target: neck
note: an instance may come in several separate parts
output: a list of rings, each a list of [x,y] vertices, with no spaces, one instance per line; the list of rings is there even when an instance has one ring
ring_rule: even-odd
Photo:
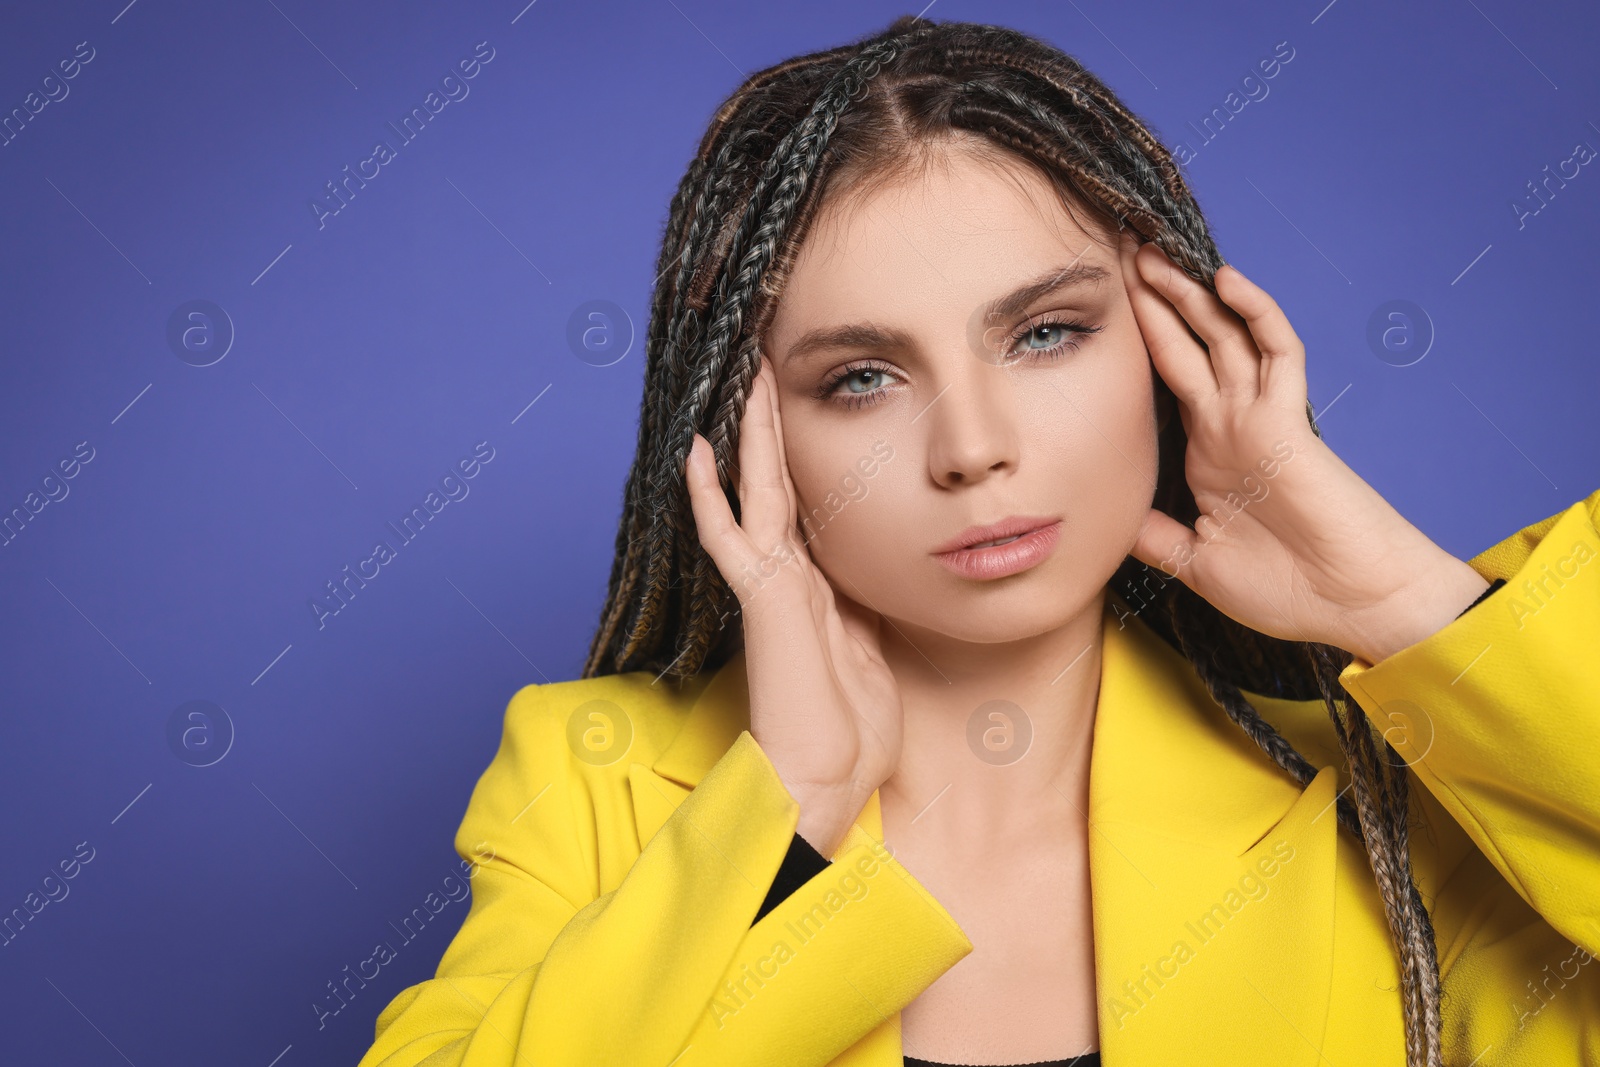
[[[1059,628],[1019,641],[995,644],[963,642],[898,624],[884,627],[884,655],[901,688],[904,712],[903,744],[898,767],[880,789],[880,799],[917,837],[926,833],[970,843],[974,853],[1034,837],[1040,825],[1081,824],[1086,817],[1091,744],[1099,692],[1104,592]]]

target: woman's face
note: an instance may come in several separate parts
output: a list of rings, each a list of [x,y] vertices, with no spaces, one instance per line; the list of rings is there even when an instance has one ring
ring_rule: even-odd
[[[955,148],[925,175],[906,183],[874,187],[842,208],[822,207],[801,249],[762,346],[777,375],[785,448],[800,507],[800,530],[814,560],[838,593],[889,617],[913,640],[916,630],[980,644],[1016,640],[1060,627],[1096,600],[1132,545],[1154,497],[1158,427],[1150,360],[1126,291],[1116,235],[1090,234],[1075,223],[1046,179],[1022,163],[998,163]],[[1013,517],[1056,526],[1000,549],[942,558],[937,551],[967,530]]]

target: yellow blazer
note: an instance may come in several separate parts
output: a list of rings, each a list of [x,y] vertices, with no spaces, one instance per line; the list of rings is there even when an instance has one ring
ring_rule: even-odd
[[[454,844],[473,866],[471,910],[431,979],[403,990],[382,1011],[362,1067],[694,1067],[704,1065],[901,1067],[899,1010],[974,948],[947,911],[885,848],[876,793],[822,872],[751,926],[796,829],[799,809],[750,732],[743,656],[676,689],[644,672],[524,687],[509,701],[500,749],[476,786]],[[1136,620],[1108,610],[1090,782],[1090,860],[1100,1043],[1108,1067],[1216,1063],[1351,1067],[1404,1063],[1398,968],[1373,877],[1361,848],[1337,828],[1333,802],[1348,780],[1322,704],[1253,697],[1254,705],[1321,770],[1306,787],[1295,784],[1226,719],[1183,658]],[[1340,680],[1376,723],[1383,708],[1404,713],[1390,739],[1413,770],[1413,867],[1436,928],[1444,995],[1444,1051],[1449,1065],[1600,1065],[1600,858],[1600,491],[1475,556],[1472,567],[1509,583],[1434,635],[1373,665],[1357,660]]]

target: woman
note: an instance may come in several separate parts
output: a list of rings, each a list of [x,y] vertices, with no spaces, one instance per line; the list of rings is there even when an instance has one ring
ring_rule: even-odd
[[[1600,1056],[1600,839],[1600,667],[1589,652],[1600,635],[1600,491],[1463,563],[1407,522],[1319,440],[1307,401],[1303,347],[1275,301],[1222,259],[1168,151],[1099,81],[1055,48],[1008,29],[904,17],[868,40],[785,62],[752,76],[717,112],[671,207],[651,314],[645,401],[605,611],[582,680],[526,687],[510,701],[501,750],[480,780],[455,843],[474,871],[473,909],[430,980],[403,991],[382,1013],[364,1067],[404,1065],[1095,1063],[1564,1063]]]

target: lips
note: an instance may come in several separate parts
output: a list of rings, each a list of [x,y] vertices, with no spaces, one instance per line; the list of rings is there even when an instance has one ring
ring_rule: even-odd
[[[980,548],[995,547],[1015,540],[1022,535],[1014,535],[1001,539],[988,541],[968,546],[970,548]]]
[[[987,546],[997,542],[1007,542],[1059,521],[1056,517],[1009,516],[1001,521],[987,525],[970,527],[932,550],[932,554],[938,555],[961,550]]]
[[[934,559],[957,576],[968,580],[987,581],[1008,577],[1030,570],[1051,556],[1060,539],[1062,525],[1060,520],[1013,517],[991,526],[970,528],[946,544],[958,546],[933,553]]]

